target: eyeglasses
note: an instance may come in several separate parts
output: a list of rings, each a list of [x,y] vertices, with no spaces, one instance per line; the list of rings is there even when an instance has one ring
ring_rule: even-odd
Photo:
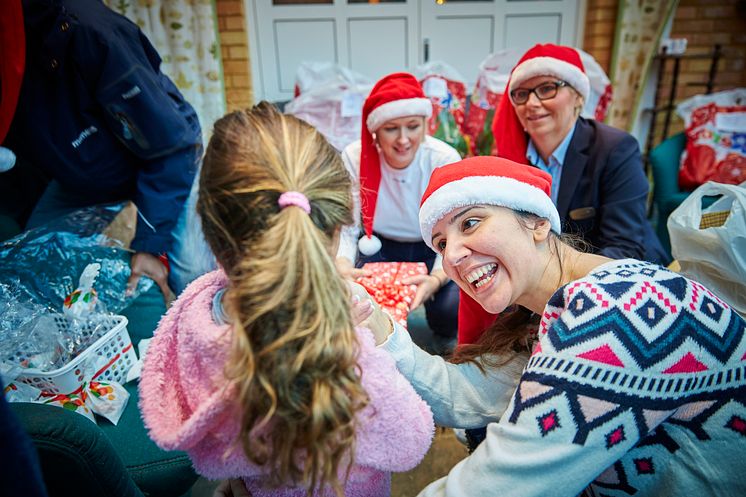
[[[510,98],[515,105],[521,105],[527,102],[531,93],[534,93],[538,99],[542,101],[551,99],[555,97],[560,87],[568,86],[568,83],[562,80],[554,82],[545,82],[540,85],[530,89],[522,88],[516,88],[510,92]]]

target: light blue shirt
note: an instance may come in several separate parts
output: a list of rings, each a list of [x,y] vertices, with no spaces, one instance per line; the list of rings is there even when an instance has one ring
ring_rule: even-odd
[[[549,157],[549,164],[546,164],[539,154],[531,140],[529,141],[526,153],[526,157],[531,164],[550,174],[552,178],[551,195],[551,199],[556,206],[560,184],[563,165],[568,148],[574,134],[575,126],[573,126],[571,130]]]

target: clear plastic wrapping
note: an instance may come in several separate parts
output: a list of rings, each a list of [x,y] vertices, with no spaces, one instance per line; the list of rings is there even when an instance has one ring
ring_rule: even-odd
[[[48,371],[61,367],[79,354],[107,331],[103,318],[109,313],[118,313],[143,291],[147,291],[154,282],[142,277],[133,295],[125,295],[127,281],[130,275],[129,259],[131,255],[122,242],[103,233],[126,204],[96,206],[80,210],[58,219],[44,226],[28,231],[0,245],[0,360],[11,365]],[[90,314],[76,318],[69,315],[67,326],[55,325],[54,319],[60,319],[64,299],[76,289],[80,276],[88,264],[100,263],[100,272],[94,284],[98,299]]]

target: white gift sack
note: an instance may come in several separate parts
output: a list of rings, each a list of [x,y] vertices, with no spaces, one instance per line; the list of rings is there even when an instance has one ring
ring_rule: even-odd
[[[295,81],[294,96],[297,97],[318,87],[329,86],[352,86],[350,87],[370,85],[372,87],[373,82],[366,76],[350,69],[332,62],[312,61],[304,61],[297,68]]]
[[[293,115],[305,121],[315,127],[339,152],[348,145],[361,137],[362,106],[373,85],[351,85],[331,82],[313,88],[289,102],[285,107],[285,113]]]

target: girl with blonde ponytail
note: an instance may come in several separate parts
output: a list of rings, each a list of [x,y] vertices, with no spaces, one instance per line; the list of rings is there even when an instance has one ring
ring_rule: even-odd
[[[193,282],[174,304],[159,325],[145,361],[140,387],[141,410],[151,437],[162,449],[187,451],[199,473],[211,479],[241,478],[253,496],[384,496],[390,494],[390,472],[412,469],[426,453],[433,436],[432,412],[397,371],[391,357],[374,346],[374,333],[386,333],[391,321],[378,309],[357,328],[353,323],[351,290],[336,271],[333,259],[341,227],[352,222],[350,180],[336,151],[309,125],[263,102],[250,110],[234,112],[217,121],[203,163],[197,209],[202,219],[205,236],[221,267]],[[358,320],[367,314],[365,304],[357,307]]]

